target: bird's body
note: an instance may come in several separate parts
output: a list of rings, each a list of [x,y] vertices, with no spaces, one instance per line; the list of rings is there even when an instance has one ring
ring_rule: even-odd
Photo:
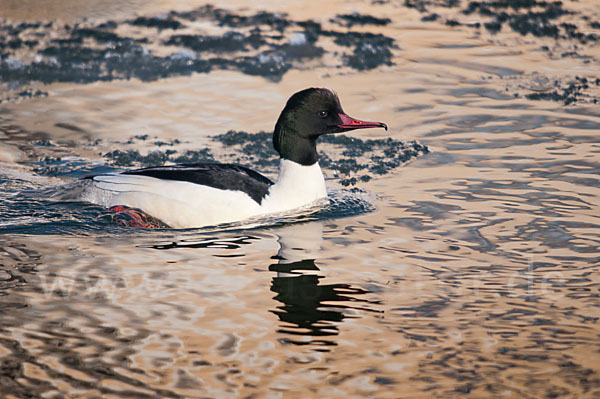
[[[280,164],[280,172],[278,180],[274,183],[265,177],[249,169],[236,165],[222,164],[209,164],[212,168],[207,168],[203,165],[180,165],[169,167],[148,168],[119,174],[107,174],[90,177],[83,182],[86,186],[79,195],[81,200],[94,203],[109,208],[120,205],[138,209],[161,220],[165,224],[174,228],[196,227],[233,222],[252,218],[262,215],[281,213],[314,204],[327,196],[324,178],[318,163],[308,166],[300,165],[288,160],[281,159]],[[177,178],[166,178],[165,174],[176,172]],[[227,189],[226,184],[237,189]],[[213,177],[219,177],[220,181],[214,181]],[[205,180],[204,185],[198,180]],[[209,181],[216,185],[208,185]]]
[[[313,205],[326,198],[327,194],[324,177],[317,160],[316,141],[319,135],[369,127],[388,127],[378,122],[364,122],[348,117],[342,110],[336,95],[331,90],[310,88],[297,93],[288,101],[277,122],[274,133],[274,146],[281,156],[278,179],[273,182],[259,173],[242,166],[227,164],[196,164],[153,167],[117,173],[89,176],[80,181],[78,188],[70,194],[63,193],[62,199],[68,198],[90,202],[107,207],[122,206],[138,209],[173,228],[198,227],[240,221],[265,215],[281,213]]]

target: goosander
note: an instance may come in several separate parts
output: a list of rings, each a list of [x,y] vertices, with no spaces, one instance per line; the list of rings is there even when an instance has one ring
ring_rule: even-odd
[[[324,177],[318,162],[316,146],[318,137],[324,134],[344,132],[356,129],[381,127],[387,129],[386,124],[379,122],[368,122],[355,119],[344,113],[337,95],[332,90],[321,88],[309,88],[293,94],[287,102],[276,123],[273,135],[273,146],[280,156],[279,175],[275,182],[255,171],[240,165],[211,163],[176,165],[144,168],[122,172],[87,176],[82,179],[77,199],[93,203],[116,210],[134,208],[172,228],[192,228],[240,221],[265,215],[284,212],[311,205],[327,197]]]

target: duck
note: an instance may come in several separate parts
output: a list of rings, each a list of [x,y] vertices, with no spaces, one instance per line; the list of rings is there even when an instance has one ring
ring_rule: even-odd
[[[364,121],[348,116],[343,110],[337,94],[329,89],[312,87],[297,92],[288,99],[276,122],[273,134],[273,146],[280,157],[278,178],[274,182],[260,173],[247,167],[235,164],[211,163],[180,164],[150,167],[114,173],[106,173],[86,176],[81,179],[76,200],[97,204],[114,211],[132,211],[135,220],[154,221],[157,226],[175,228],[196,228],[243,221],[292,211],[317,204],[328,197],[324,176],[318,161],[317,141],[320,136],[368,128],[388,128],[385,123]]]

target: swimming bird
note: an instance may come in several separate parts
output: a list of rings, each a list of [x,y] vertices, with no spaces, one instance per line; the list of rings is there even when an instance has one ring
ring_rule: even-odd
[[[322,135],[367,128],[387,128],[386,124],[379,122],[367,122],[352,118],[345,113],[336,94],[332,90],[321,88],[308,88],[292,95],[287,102],[276,123],[273,135],[273,146],[280,156],[279,175],[275,182],[255,171],[241,165],[212,163],[174,165],[144,168],[117,173],[101,174],[85,177],[78,195],[79,199],[117,210],[135,208],[173,228],[199,227],[239,221],[260,216],[285,212],[313,204],[327,197],[324,177],[318,162],[317,139]]]

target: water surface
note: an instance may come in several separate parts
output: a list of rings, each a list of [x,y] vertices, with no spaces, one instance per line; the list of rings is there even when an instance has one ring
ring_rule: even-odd
[[[600,10],[594,1],[563,2],[564,13],[542,7],[501,10],[511,15],[505,22],[460,2],[350,2],[318,7],[310,1],[290,4],[284,29],[251,19],[250,26],[221,26],[218,18],[173,16],[192,34],[215,35],[231,29],[246,34],[258,25],[268,42],[261,47],[220,54],[228,63],[217,64],[214,52],[197,53],[214,68],[202,73],[173,68],[167,77],[90,77],[90,82],[5,80],[0,115],[0,387],[3,397],[164,397],[423,397],[593,398],[600,396],[600,282],[598,277],[600,253],[600,113],[599,48],[592,34],[600,35]],[[430,149],[403,163],[386,164],[385,146],[360,153],[359,162],[388,168],[342,172],[345,147],[325,142],[320,148],[331,159],[324,169],[334,202],[327,209],[309,216],[218,228],[179,230],[128,229],[109,223],[100,208],[87,204],[56,203],[14,194],[21,190],[59,185],[84,174],[137,166],[151,158],[117,158],[107,155],[117,150],[176,157],[189,151],[223,161],[239,160],[274,177],[275,167],[237,145],[229,146],[213,138],[232,130],[254,133],[270,130],[289,94],[311,85],[334,88],[350,116],[387,122],[390,131],[361,131],[349,135],[366,140],[417,141]],[[0,2],[9,24],[58,18],[95,27],[113,20],[121,37],[145,36],[153,60],[186,50],[185,46],[162,46],[178,29],[125,25],[124,20],[195,10],[204,4],[159,2],[94,2],[90,8],[103,11],[59,10],[45,17],[13,2]],[[314,44],[325,52],[310,59],[287,58],[281,46],[304,32],[307,18],[322,25]],[[377,48],[378,65],[351,63],[366,51],[359,42],[347,46],[334,42],[350,31],[390,37],[393,45]],[[241,67],[271,50],[287,68],[252,75]],[[260,10],[253,3],[214,4],[236,15],[256,16]],[[3,49],[14,66],[27,69],[27,49]],[[284,13],[285,7],[277,2],[269,10]],[[70,30],[52,25],[60,34],[71,35]],[[527,31],[531,26],[546,26],[546,31]],[[342,180],[353,177],[357,180],[343,187]],[[518,16],[529,15],[530,26]],[[347,144],[353,152],[363,147]]]

